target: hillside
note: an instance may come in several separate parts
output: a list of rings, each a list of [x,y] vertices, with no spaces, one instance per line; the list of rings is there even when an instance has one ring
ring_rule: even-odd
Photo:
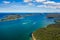
[[[60,40],[60,24],[52,24],[48,25],[46,28],[42,28],[34,32],[33,31],[33,35],[32,38],[34,36],[33,40],[34,40],[34,38],[37,40]]]

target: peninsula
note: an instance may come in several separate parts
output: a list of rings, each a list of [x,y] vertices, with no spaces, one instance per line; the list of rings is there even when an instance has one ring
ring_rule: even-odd
[[[48,25],[47,27],[39,29],[32,33],[32,39],[35,40],[60,40],[60,21],[55,21],[58,22],[58,23]]]

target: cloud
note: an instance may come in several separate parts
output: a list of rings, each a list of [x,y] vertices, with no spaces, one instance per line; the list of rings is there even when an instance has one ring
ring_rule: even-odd
[[[56,9],[60,9],[60,6],[58,5],[38,5],[35,7],[42,8],[47,8]]]
[[[43,2],[47,0],[45,0],[24,0],[24,2]]]
[[[47,2],[43,2],[43,4],[54,5],[60,5],[60,3],[58,3],[54,1],[45,1]]]
[[[33,0],[24,0],[24,2],[31,2]]]
[[[4,4],[9,4],[11,2],[9,1],[3,1]]]
[[[60,3],[54,2],[56,1],[52,1],[46,0],[48,1],[44,0],[46,1],[42,2],[43,5],[37,5],[37,7],[42,8],[49,8],[56,9],[60,9]]]
[[[5,4],[10,4],[9,6],[6,5],[7,7],[6,8],[5,7],[3,7],[4,5],[2,7],[0,7],[0,12],[28,12],[28,13],[31,12],[32,13],[32,12],[40,13],[40,12],[60,12],[60,3],[54,2],[54,1],[49,1],[49,0],[42,1],[40,0],[40,2],[32,2],[35,1],[35,0],[32,1],[32,0],[24,0],[25,1],[24,3],[27,2],[26,4],[18,3],[15,2],[14,3],[13,2],[12,3],[10,1],[3,1],[3,3],[5,3]],[[41,2],[42,4],[39,3]],[[1,5],[0,6],[1,6]],[[5,8],[5,9],[4,9]]]
[[[28,3],[29,6],[34,6],[33,3]]]
[[[35,7],[45,7],[47,5],[38,5]]]
[[[42,3],[46,4],[54,4],[56,2],[52,1],[47,1]]]
[[[34,0],[37,2],[43,2],[47,0],[45,0]]]

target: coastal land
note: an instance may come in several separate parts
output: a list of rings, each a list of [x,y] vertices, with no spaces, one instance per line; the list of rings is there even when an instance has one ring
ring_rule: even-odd
[[[28,16],[32,16],[34,14],[28,14],[24,15],[18,14],[9,14],[11,15],[7,15],[0,19],[0,22],[8,21],[20,19],[24,19],[23,18]]]
[[[45,28],[38,29],[38,30],[32,33],[32,36],[33,40],[60,40],[60,24],[51,24],[49,25]]]

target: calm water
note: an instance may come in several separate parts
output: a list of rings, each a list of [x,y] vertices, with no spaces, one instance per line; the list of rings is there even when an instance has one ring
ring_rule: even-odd
[[[0,40],[31,40],[31,36],[32,32],[42,27],[45,27],[50,24],[55,23],[53,21],[55,20],[51,19],[47,19],[46,17],[46,14],[40,14],[36,13],[32,16],[28,16],[21,19],[15,20],[10,21],[0,22]],[[6,13],[4,14],[0,13],[0,18],[2,18],[6,15],[11,15]],[[21,13],[18,15],[26,15],[26,13],[21,14]],[[11,14],[12,14],[12,13],[11,12]]]

